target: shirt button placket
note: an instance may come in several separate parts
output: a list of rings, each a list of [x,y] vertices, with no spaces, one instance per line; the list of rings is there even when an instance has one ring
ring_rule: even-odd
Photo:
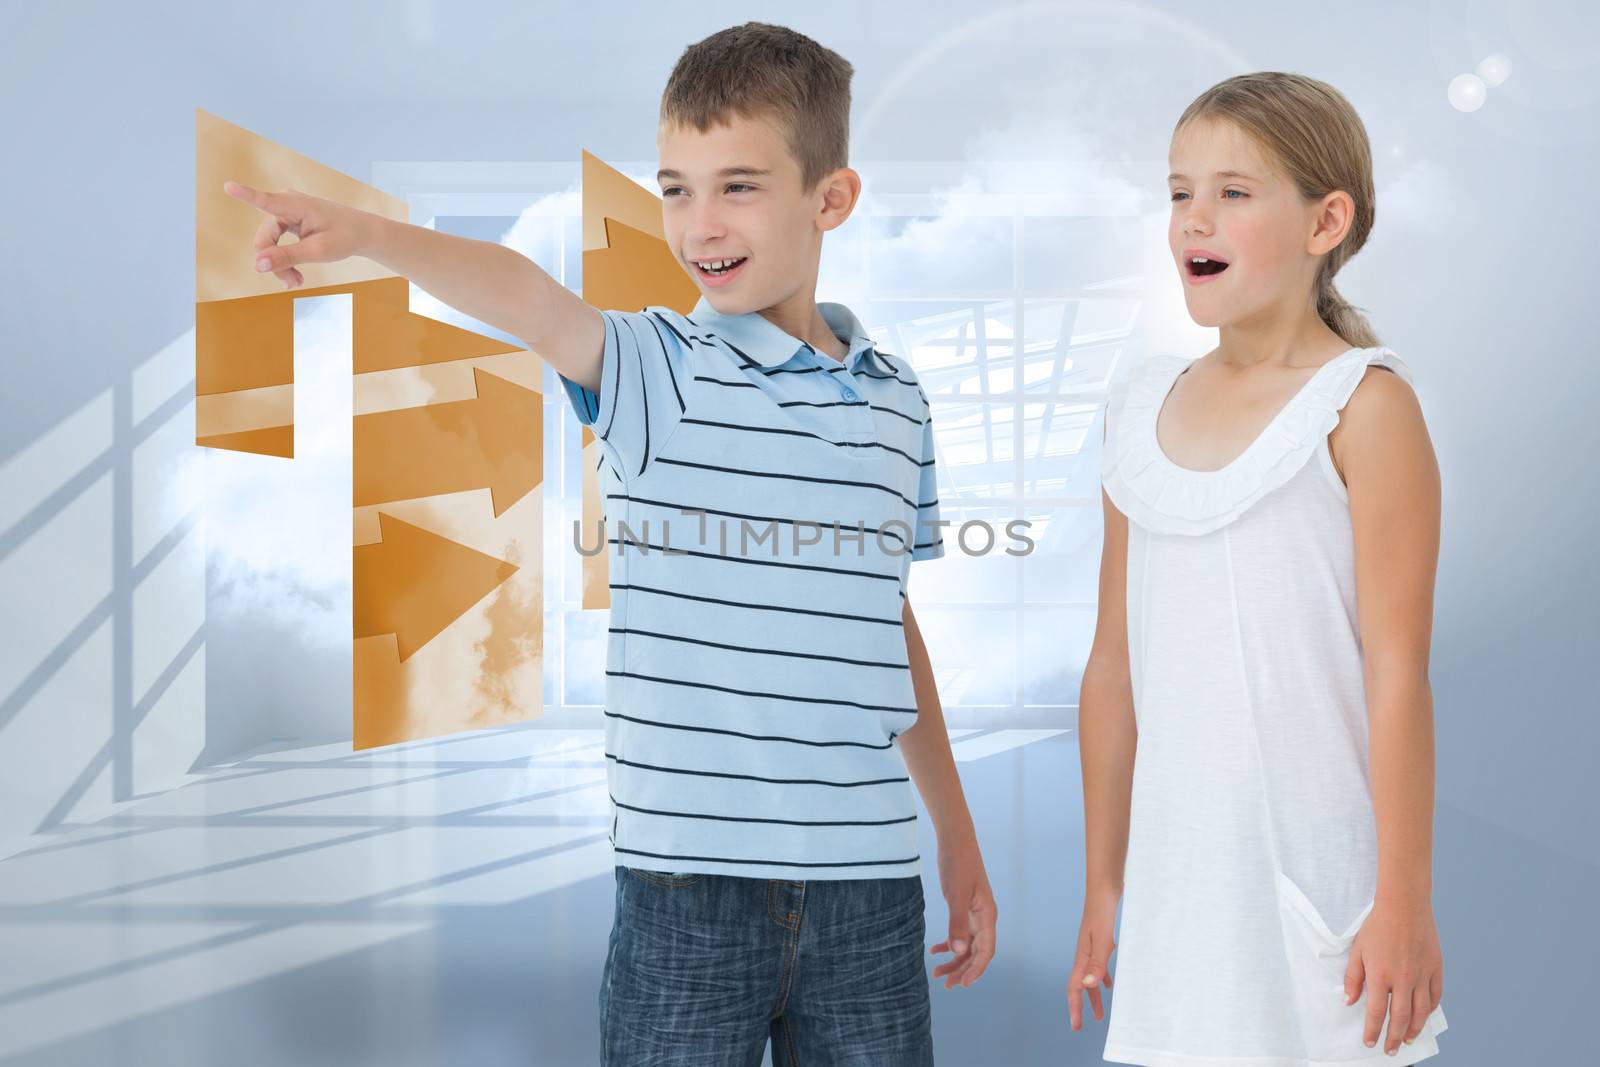
[[[845,409],[846,421],[851,439],[861,442],[875,440],[876,436],[874,423],[870,407],[865,403],[860,393],[851,385],[851,372],[847,369],[836,373],[840,390],[841,399],[847,404],[854,405]]]

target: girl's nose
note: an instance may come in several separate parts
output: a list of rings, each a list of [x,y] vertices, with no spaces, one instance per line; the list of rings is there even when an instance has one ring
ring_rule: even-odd
[[[1212,229],[1209,216],[1204,210],[1196,206],[1194,201],[1190,201],[1190,205],[1184,212],[1182,218],[1182,225],[1184,234],[1209,234]]]

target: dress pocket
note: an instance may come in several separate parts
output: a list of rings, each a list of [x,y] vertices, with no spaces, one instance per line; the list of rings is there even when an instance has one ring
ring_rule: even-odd
[[[1280,871],[1277,876],[1277,895],[1288,967],[1308,1058],[1317,1064],[1340,1065],[1368,1062],[1410,1064],[1437,1052],[1435,1036],[1446,1027],[1441,1006],[1431,1014],[1412,1046],[1402,1045],[1394,1058],[1383,1053],[1387,1019],[1376,1046],[1368,1049],[1363,1040],[1367,990],[1353,1004],[1344,1005],[1344,978],[1353,941],[1375,904],[1370,900],[1345,931],[1335,933],[1298,885]]]

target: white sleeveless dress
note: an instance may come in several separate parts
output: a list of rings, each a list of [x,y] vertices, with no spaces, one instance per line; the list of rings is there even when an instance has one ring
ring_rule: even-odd
[[[1319,368],[1240,457],[1221,470],[1200,473],[1172,463],[1157,445],[1156,417],[1187,360],[1171,356],[1149,358],[1111,399],[1101,473],[1106,493],[1129,521],[1126,600],[1131,677],[1138,732],[1121,922],[1104,1059],[1111,1062],[1166,1067],[1342,1067],[1359,1064],[1413,1064],[1436,1054],[1445,1014],[1436,1009],[1413,1044],[1390,1057],[1362,1040],[1366,996],[1343,1006],[1343,979],[1351,943],[1373,904],[1377,871],[1376,831],[1367,761],[1368,724],[1357,617],[1353,540],[1347,493],[1328,455],[1327,438],[1369,364],[1384,365],[1411,383],[1410,369],[1388,348],[1352,348]]]

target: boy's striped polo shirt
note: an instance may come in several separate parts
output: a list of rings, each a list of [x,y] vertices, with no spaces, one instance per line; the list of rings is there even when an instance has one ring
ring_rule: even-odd
[[[756,314],[724,316],[702,299],[688,317],[664,308],[604,313],[605,344],[599,394],[562,379],[579,419],[599,436],[611,597],[605,712],[607,774],[614,816],[609,834],[619,864],[656,870],[797,879],[900,877],[920,874],[916,802],[896,737],[917,722],[902,616],[911,559],[942,557],[929,403],[907,361],[878,352],[854,315],[842,304],[819,304],[819,311],[850,352],[841,363]]]

